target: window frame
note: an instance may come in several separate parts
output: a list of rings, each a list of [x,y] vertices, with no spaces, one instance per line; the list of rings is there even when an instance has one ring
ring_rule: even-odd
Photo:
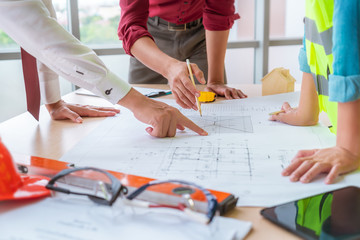
[[[228,42],[227,47],[228,49],[247,48],[254,48],[254,72],[253,83],[261,83],[261,79],[268,73],[269,48],[275,46],[281,46],[302,45],[302,38],[269,38],[270,6],[270,0],[255,0],[255,40],[239,41],[232,41]],[[74,35],[77,39],[81,40],[80,35],[80,28],[79,15],[78,0],[67,0],[69,27],[69,32]],[[117,55],[126,54],[122,47],[118,45],[108,45],[105,47],[96,47],[92,49],[100,56]],[[20,60],[20,49],[0,49],[0,60]]]

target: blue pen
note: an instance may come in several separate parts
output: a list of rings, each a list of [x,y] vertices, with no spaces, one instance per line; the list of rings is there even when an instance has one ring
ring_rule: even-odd
[[[170,91],[160,91],[158,92],[152,92],[148,94],[146,94],[144,95],[150,98],[154,98],[168,95],[172,94],[172,92]]]

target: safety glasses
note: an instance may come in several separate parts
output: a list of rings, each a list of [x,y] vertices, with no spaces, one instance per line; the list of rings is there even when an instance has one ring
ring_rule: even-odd
[[[120,197],[126,205],[149,208],[170,208],[180,210],[193,219],[202,223],[208,224],[212,221],[216,213],[218,203],[214,195],[204,188],[196,184],[190,182],[179,180],[169,180],[163,181],[157,180],[149,182],[141,186],[130,193],[127,187],[123,186],[118,179],[108,172],[100,169],[89,167],[84,167],[80,168],[73,168],[62,170],[49,181],[46,187],[47,188],[57,192],[86,196],[91,200],[98,204],[112,206],[115,201]],[[172,195],[181,197],[181,199],[176,201],[176,204],[169,204],[168,201],[157,199],[156,204],[154,200],[149,201],[147,192],[151,192],[153,188],[160,189],[170,189]],[[194,201],[192,196],[199,195],[206,201]]]
[[[111,174],[103,170],[95,168],[89,167],[84,167],[80,168],[73,168],[62,170],[51,179],[46,186],[46,188],[51,190],[68,194],[71,194],[87,196],[93,201],[99,204],[111,206],[115,201],[121,193],[126,194],[128,193],[128,189],[120,183],[121,182]],[[83,187],[74,188],[71,190],[67,188],[61,187],[57,183],[62,183],[61,186],[70,182],[70,186],[74,179],[74,185],[82,186]],[[86,176],[91,176],[91,178],[87,184],[82,184],[78,182],[85,181]]]

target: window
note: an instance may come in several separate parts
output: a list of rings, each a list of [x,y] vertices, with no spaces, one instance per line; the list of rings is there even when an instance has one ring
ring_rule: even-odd
[[[270,39],[281,39],[285,40],[295,38],[302,39],[304,28],[303,19],[305,15],[305,1],[279,0],[271,0],[270,7]],[[271,46],[269,49],[269,73],[273,68],[282,67],[289,69],[291,74],[297,81],[297,83],[301,83],[302,74],[299,69],[298,59],[298,55],[301,45],[284,45],[280,46]]]
[[[235,0],[235,4],[236,12],[240,15],[240,19],[235,21],[235,22],[231,30],[230,29],[229,41],[250,40],[254,40],[255,15],[255,1],[243,0]]]
[[[236,48],[232,49],[228,49],[226,53],[225,63],[227,80],[227,84],[235,84],[239,83],[244,84],[252,84],[253,82],[254,70],[253,72],[254,66],[254,50],[251,48]]]
[[[0,63],[0,113],[0,122],[8,119],[22,113],[26,111],[26,99],[24,83],[22,73],[21,60],[2,60]]]
[[[65,29],[69,31],[69,14],[67,6],[67,0],[52,0],[53,5],[56,12],[57,20]]]
[[[9,49],[18,47],[18,45],[4,32],[0,29],[0,49]]]
[[[303,19],[305,15],[305,1],[281,0],[271,0],[270,5],[270,38],[291,38],[295,37],[298,38],[302,38],[304,29]]]
[[[281,66],[290,69],[290,73],[298,80],[301,74],[298,68],[297,55],[301,44],[303,32],[303,19],[305,11],[305,1],[283,0],[235,0],[236,11],[242,18],[236,21],[230,32],[227,54],[225,60],[228,83],[259,83],[262,76],[275,67]],[[121,42],[118,38],[117,32],[120,14],[119,0],[52,0],[58,20],[61,25],[77,37],[84,43],[95,50],[108,67],[126,81],[129,57],[121,48]],[[0,102],[12,102],[11,108],[0,104],[1,121],[25,111],[25,99],[19,51],[17,44],[0,29],[0,85],[5,86],[0,88]],[[70,82],[60,79],[62,95],[74,89]],[[261,32],[265,33],[269,32],[268,36],[259,36]],[[21,96],[16,98],[12,96]]]
[[[0,104],[0,122],[8,119],[26,111],[26,98],[22,72],[22,67],[20,59],[8,60],[2,60],[0,59],[0,103],[12,103],[10,104]],[[69,23],[67,1],[61,0],[53,0],[53,4],[56,11],[58,21],[65,29],[69,30]],[[4,50],[4,54],[7,54],[7,51],[19,52],[19,46],[6,34],[0,30],[0,52]],[[71,92],[73,88],[70,82],[60,78],[61,95]]]
[[[301,83],[302,77],[302,73],[299,68],[298,57],[299,51],[301,47],[300,45],[294,45],[290,46],[278,46],[270,47],[269,50],[269,71],[270,71],[275,68],[280,67],[285,67],[283,68],[289,69],[291,75],[296,79],[296,84]]]
[[[87,45],[95,45],[116,44],[120,44],[120,40],[118,39],[117,32],[119,22],[120,18],[120,13],[119,0],[105,0],[101,1],[95,0],[79,0],[79,9],[80,31],[80,37],[81,41]]]

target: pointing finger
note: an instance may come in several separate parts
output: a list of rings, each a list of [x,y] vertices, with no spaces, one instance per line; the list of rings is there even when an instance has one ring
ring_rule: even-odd
[[[201,128],[186,117],[182,115],[181,115],[179,119],[178,124],[180,124],[186,127],[202,136],[207,136],[208,134],[205,130]]]

